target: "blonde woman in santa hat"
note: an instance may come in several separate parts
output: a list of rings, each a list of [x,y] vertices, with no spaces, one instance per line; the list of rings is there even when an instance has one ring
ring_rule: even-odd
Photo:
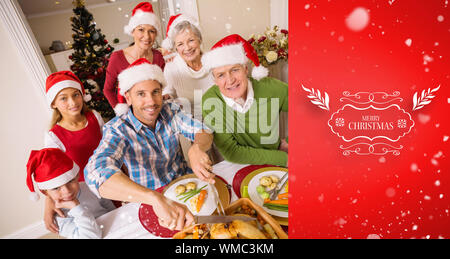
[[[61,215],[55,218],[59,227],[59,235],[63,237],[70,238],[97,239],[102,237],[102,230],[96,222],[96,218],[116,208],[111,201],[97,198],[88,188],[84,183],[79,183],[80,167],[69,158],[62,150],[55,148],[47,148],[37,151],[31,151],[27,166],[27,185],[32,194],[32,199],[36,200],[40,197],[35,190],[34,183],[35,182],[39,190],[49,199],[54,203],[56,208],[62,210]]]
[[[110,57],[106,73],[104,88],[104,94],[111,106],[115,110],[116,115],[120,115],[126,113],[127,107],[124,97],[120,95],[117,87],[118,83],[117,77],[126,68],[135,61],[141,58],[147,59],[150,63],[158,65],[163,70],[165,66],[165,62],[161,53],[157,50],[152,48],[159,32],[160,34],[161,23],[159,18],[154,14],[152,4],[148,2],[141,2],[133,9],[131,17],[128,24],[124,28],[124,32],[128,35],[133,37],[134,44],[124,49],[113,52]]]
[[[288,142],[279,138],[279,125],[278,118],[281,111],[288,112],[288,89],[287,84],[276,79],[268,77],[268,70],[261,65],[256,52],[250,43],[237,34],[233,34],[226,37],[215,44],[210,51],[203,55],[202,62],[207,69],[211,70],[216,85],[210,88],[203,96],[203,122],[214,130],[214,142],[222,155],[225,159],[234,163],[245,164],[269,164],[281,166],[287,166],[288,158]],[[249,59],[254,65],[250,77],[248,63]],[[237,127],[229,130],[229,125]]]
[[[90,157],[102,138],[101,130],[104,123],[103,119],[98,112],[90,110],[85,102],[90,99],[90,95],[86,95],[82,82],[71,71],[62,71],[51,74],[46,81],[46,96],[49,107],[53,109],[53,116],[51,124],[51,129],[45,134],[45,147],[50,148],[58,148],[67,154],[73,161],[79,165],[81,170],[83,170]],[[48,229],[53,232],[57,232],[58,229],[54,222],[54,214],[55,216],[54,204],[47,198],[44,216],[44,221]],[[78,181],[84,182],[84,175],[80,173]],[[56,210],[56,213],[60,214],[60,210]]]

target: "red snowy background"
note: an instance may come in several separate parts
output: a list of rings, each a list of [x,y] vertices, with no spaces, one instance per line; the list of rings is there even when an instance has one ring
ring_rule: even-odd
[[[290,180],[289,187],[291,195],[289,217],[289,238],[450,238],[450,149],[449,101],[450,63],[450,7],[447,0],[418,1],[396,0],[369,1],[347,0],[300,1],[290,0],[289,5],[289,32],[290,142],[289,158]],[[354,93],[362,91],[392,93],[398,90],[403,100],[400,106],[410,113],[415,124],[411,132],[401,139],[402,150],[398,157],[392,154],[363,156],[354,154],[345,157],[339,147],[342,142],[328,127],[327,122],[333,113],[343,105],[339,100],[345,90]],[[345,23],[346,17],[357,7],[366,8],[370,18],[368,25],[361,31],[352,31]],[[310,102],[301,85],[328,93],[330,97],[330,111],[322,110]],[[414,93],[436,88],[439,84],[440,88],[435,94],[435,98],[421,109],[412,112]]]

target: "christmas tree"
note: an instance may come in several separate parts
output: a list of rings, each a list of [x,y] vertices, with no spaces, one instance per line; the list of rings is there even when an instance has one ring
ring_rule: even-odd
[[[74,41],[72,45],[74,52],[69,58],[73,61],[71,69],[77,76],[83,84],[87,95],[91,97],[87,104],[91,109],[97,110],[107,122],[116,115],[103,94],[103,88],[105,80],[108,59],[114,48],[108,44],[104,34],[102,34],[100,29],[96,29],[96,23],[94,22],[92,14],[88,12],[85,6],[84,0],[73,0],[74,7],[73,11],[75,16],[71,17],[72,27],[73,32],[72,37]]]

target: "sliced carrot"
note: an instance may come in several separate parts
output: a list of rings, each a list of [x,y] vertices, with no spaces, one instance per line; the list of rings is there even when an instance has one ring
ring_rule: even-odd
[[[196,209],[197,211],[198,212],[199,212],[205,200],[207,192],[206,190],[202,190],[199,195]]]
[[[287,199],[289,194],[287,193],[282,193],[284,194],[279,194],[277,198],[280,199]]]
[[[288,205],[288,199],[284,199],[276,200],[265,199],[264,202],[266,204],[273,204]]]

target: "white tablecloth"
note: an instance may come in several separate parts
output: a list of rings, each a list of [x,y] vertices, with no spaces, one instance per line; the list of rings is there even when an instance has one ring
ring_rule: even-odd
[[[142,225],[139,220],[138,215],[140,204],[134,203],[129,203],[106,214],[96,219],[103,231],[103,237],[106,239],[154,239],[161,238],[149,233]],[[232,183],[235,173],[248,165],[235,164],[225,161],[223,161],[213,166],[214,173],[223,178],[228,184],[232,185]],[[232,189],[231,202],[235,202],[238,198]]]

